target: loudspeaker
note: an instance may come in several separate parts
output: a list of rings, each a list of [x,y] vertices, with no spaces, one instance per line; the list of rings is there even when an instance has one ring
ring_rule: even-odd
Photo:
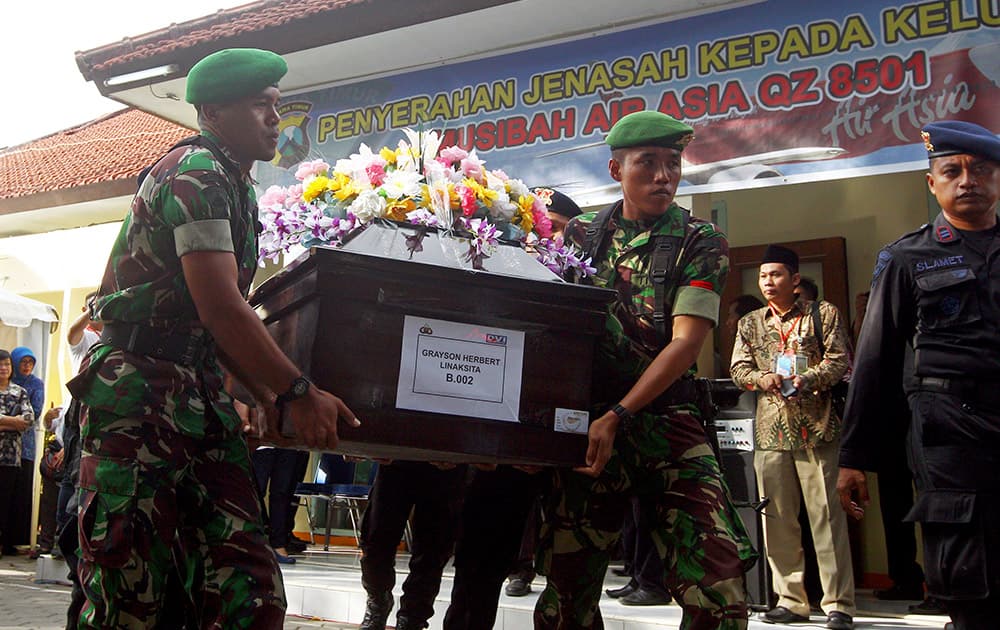
[[[723,450],[721,454],[722,459],[721,464],[723,475],[729,487],[732,500],[738,504],[756,504],[759,500],[755,474],[753,466],[753,452],[736,450]]]
[[[752,610],[769,610],[772,606],[771,572],[766,558],[762,519],[763,515],[754,508],[760,503],[753,464],[753,452],[728,450],[722,452],[722,464],[724,476],[729,487],[733,501],[750,537],[751,542],[760,556],[756,564],[746,574],[748,602]]]

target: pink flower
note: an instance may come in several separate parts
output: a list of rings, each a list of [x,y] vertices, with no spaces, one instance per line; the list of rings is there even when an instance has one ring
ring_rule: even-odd
[[[470,156],[461,160],[461,167],[463,174],[477,181],[481,181],[483,176],[482,168],[483,162],[474,156]]]
[[[505,182],[509,180],[510,178],[502,169],[496,169],[491,171],[492,175]]]
[[[540,197],[536,195],[532,206],[532,210],[533,216],[538,216],[539,212],[540,213],[547,216],[547,207],[544,201]]]
[[[552,224],[550,219],[545,211],[538,211],[537,204],[531,208],[534,222],[534,231],[544,238],[550,237],[552,233]]]
[[[470,217],[475,213],[478,208],[477,204],[475,191],[468,187],[460,185],[455,188],[460,198],[460,201],[464,216]]]
[[[366,167],[365,171],[372,186],[375,187],[381,186],[385,179],[386,173],[383,165],[376,162],[374,162]]]
[[[300,181],[303,181],[309,177],[325,173],[329,170],[330,165],[321,159],[304,162],[300,164],[295,174],[295,178]]]
[[[437,159],[447,166],[451,166],[454,162],[463,160],[469,155],[466,151],[456,146],[452,146],[441,149]]]
[[[276,205],[283,206],[287,195],[286,189],[272,184],[258,200],[258,206],[263,207],[268,207]]]
[[[289,187],[285,190],[287,195],[284,201],[285,207],[291,207],[301,201],[304,188],[301,183]]]

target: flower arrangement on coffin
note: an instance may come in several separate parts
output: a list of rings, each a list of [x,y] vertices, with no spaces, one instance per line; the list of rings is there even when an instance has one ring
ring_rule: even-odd
[[[420,251],[422,239],[430,229],[442,230],[451,237],[467,240],[469,245],[465,258],[476,270],[496,250],[501,240],[524,244],[541,262],[559,276],[572,269],[585,277],[595,270],[559,237],[553,238],[544,203],[521,182],[498,170],[487,170],[474,151],[468,152],[458,147],[441,147],[439,134],[405,129],[406,140],[400,140],[396,148],[384,147],[375,153],[363,143],[358,152],[331,165],[321,160],[300,163],[295,176],[299,183],[289,187],[270,186],[258,201],[263,229],[260,239],[262,260],[273,259],[294,245],[338,245],[375,221],[396,221],[421,227],[406,241],[411,252]]]

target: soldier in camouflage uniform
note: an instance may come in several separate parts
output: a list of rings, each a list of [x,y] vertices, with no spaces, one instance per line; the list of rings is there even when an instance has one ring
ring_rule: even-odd
[[[644,497],[656,550],[664,561],[666,585],[683,609],[682,629],[746,628],[747,612],[744,573],[757,557],[734,507],[701,421],[692,366],[719,313],[719,304],[728,268],[728,242],[713,224],[691,219],[672,200],[681,176],[681,152],[692,137],[691,128],[659,112],[637,112],[621,119],[606,138],[612,149],[609,173],[622,184],[623,200],[613,205],[600,253],[594,260],[596,285],[616,288],[620,297],[609,306],[606,331],[600,343],[595,364],[595,396],[585,469],[557,472],[536,566],[548,580],[534,611],[536,628],[603,628],[598,606],[610,549],[616,544],[630,494]],[[651,271],[653,246],[660,235],[684,238],[673,276],[663,288],[663,303],[658,310]],[[601,214],[587,213],[570,222],[566,239],[587,249],[587,229]],[[654,324],[654,313],[666,314],[665,332]]]
[[[245,300],[256,265],[256,203],[249,171],[255,160],[272,159],[278,138],[277,81],[288,71],[283,59],[272,52],[233,48],[216,53],[198,62],[188,75],[187,100],[197,107],[202,134],[175,147],[145,174],[112,252],[92,316],[105,324],[100,341],[91,350],[69,389],[90,410],[81,425],[82,452],[79,475],[79,577],[87,600],[79,616],[79,628],[163,627],[161,603],[171,575],[179,575],[188,595],[193,625],[204,628],[281,628],[285,604],[281,575],[265,534],[245,439],[231,397],[223,391],[223,365],[238,376],[261,403],[287,407],[305,444],[330,450],[337,445],[337,415],[357,421],[341,400],[312,386],[276,345]]]

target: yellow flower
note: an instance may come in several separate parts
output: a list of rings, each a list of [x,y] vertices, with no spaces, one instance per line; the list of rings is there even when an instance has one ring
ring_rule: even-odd
[[[411,198],[403,198],[394,201],[390,201],[385,210],[385,216],[391,220],[402,221],[406,221],[406,214],[416,209],[416,204]]]
[[[474,191],[478,199],[488,206],[498,198],[498,192],[483,186],[471,178],[465,178],[462,183]]]
[[[303,199],[307,202],[311,202],[325,192],[330,182],[330,179],[324,176],[317,176],[308,184],[303,192]]]
[[[397,156],[395,151],[387,147],[382,147],[378,154],[389,164],[395,164]]]
[[[333,193],[335,193],[346,186],[350,185],[351,181],[350,177],[342,173],[335,173],[327,186],[327,190]]]
[[[518,202],[519,208],[521,213],[526,213],[531,214],[535,199],[532,195],[524,195],[518,198]]]
[[[334,196],[340,201],[344,201],[353,196],[359,194],[361,190],[354,181],[348,178],[338,190],[334,192]]]
[[[515,221],[519,224],[520,229],[526,233],[526,234],[531,232],[534,226],[534,219],[530,207],[526,208],[522,205],[519,205],[519,211],[516,219],[520,219]],[[525,197],[520,198],[524,199]]]

